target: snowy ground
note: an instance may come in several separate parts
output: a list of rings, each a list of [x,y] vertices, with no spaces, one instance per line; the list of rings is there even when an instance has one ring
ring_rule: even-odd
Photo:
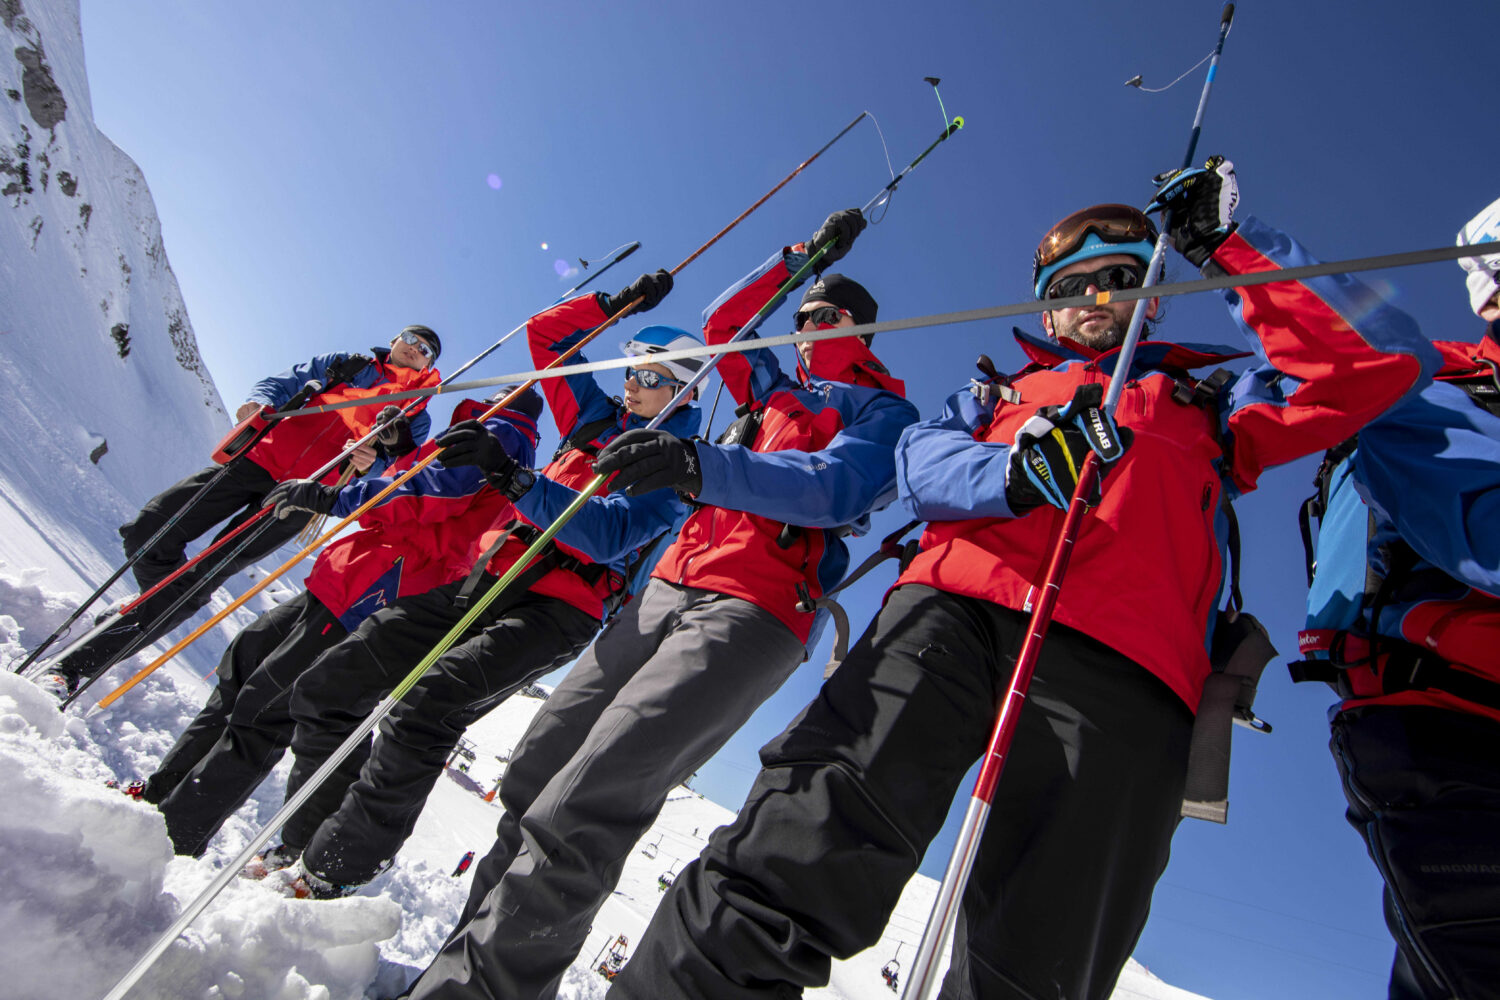
[[[101,997],[224,862],[240,851],[279,804],[285,765],[230,822],[203,860],[173,857],[160,815],[104,785],[147,774],[203,700],[207,689],[194,670],[173,663],[104,712],[63,714],[27,680],[0,672],[0,801],[8,806],[0,823],[0,882],[9,888],[0,904],[0,966],[9,970],[4,995],[26,1000]],[[393,867],[357,897],[328,903],[284,898],[262,883],[234,881],[131,994],[138,997],[310,1000],[387,996],[426,963],[449,931],[467,893],[468,879],[449,876],[464,851],[485,853],[499,812],[478,794],[492,786],[539,700],[517,695],[470,731],[477,753],[468,775],[440,782],[412,839]],[[603,997],[606,981],[592,969],[619,934],[636,941],[661,897],[659,880],[697,854],[710,830],[730,818],[730,812],[683,787],[672,794],[660,819],[631,855],[617,892],[607,903],[559,995],[567,1000]],[[893,957],[908,965],[936,885],[920,877],[909,887],[886,935],[876,947],[836,966],[830,987],[807,994],[819,1000],[888,996],[879,969]],[[45,589],[46,572],[38,568],[13,577],[0,569],[0,662],[13,662],[23,652],[19,638],[43,635],[65,616],[75,598]],[[1133,964],[1123,975],[1115,997],[1185,1000],[1193,995],[1167,986]]]

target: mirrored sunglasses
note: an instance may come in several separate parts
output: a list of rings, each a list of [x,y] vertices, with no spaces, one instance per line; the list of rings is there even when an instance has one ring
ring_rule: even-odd
[[[1115,264],[1090,273],[1078,273],[1055,279],[1048,287],[1046,294],[1048,300],[1084,295],[1092,284],[1098,291],[1112,291],[1133,289],[1141,286],[1144,278],[1144,269],[1138,266]]]
[[[430,360],[435,359],[435,353],[431,345],[423,337],[408,331],[403,331],[398,336],[401,341],[411,346],[415,346],[424,357]]]
[[[671,379],[657,372],[651,370],[626,367],[625,372],[625,380],[634,379],[641,388],[648,389],[654,389],[663,385],[678,386],[685,385],[682,381]]]

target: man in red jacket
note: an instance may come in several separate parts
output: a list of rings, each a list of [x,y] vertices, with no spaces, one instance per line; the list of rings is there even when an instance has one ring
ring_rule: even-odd
[[[144,593],[184,564],[186,545],[228,518],[217,540],[257,513],[263,500],[278,482],[307,477],[340,454],[349,442],[362,437],[384,417],[382,404],[371,404],[277,422],[248,450],[229,459],[228,469],[211,465],[175,484],[148,502],[131,522],[120,528],[126,558],[136,557],[132,572]],[[215,553],[144,602],[42,665],[41,684],[62,699],[133,651],[142,649],[193,615],[227,579],[297,536],[307,518],[276,520],[246,530],[259,534],[230,561],[226,550]],[[284,372],[262,379],[235,413],[238,422],[262,408],[280,409],[315,381],[321,388],[305,405],[339,402],[435,385],[441,380],[435,364],[441,345],[437,334],[426,326],[406,326],[386,348],[372,348],[371,356],[343,353],[319,355]],[[429,422],[423,401],[389,428],[389,443],[363,445],[348,460],[355,474],[379,473],[426,438]],[[140,551],[175,515],[180,519],[146,551]],[[183,597],[182,604],[159,624],[154,624]],[[336,468],[323,481],[333,483],[340,474]],[[232,550],[244,536],[226,544]]]
[[[1100,409],[1105,382],[1114,371],[1133,304],[1111,302],[1104,293],[1141,286],[1157,234],[1147,217],[1126,205],[1101,205],[1075,213],[1054,227],[1037,251],[1033,276],[1041,300],[1093,294],[1094,304],[1044,313],[1048,340],[1023,340],[1035,363],[1013,378],[955,393],[942,416],[910,427],[896,450],[901,498],[927,525],[918,554],[857,646],[798,719],[760,752],[764,767],[735,823],[715,832],[701,856],[680,873],[610,995],[654,1000],[780,998],[826,982],[831,962],[875,944],[966,773],[986,747],[1077,472],[1092,450],[1106,461],[1110,476],[1081,528],[962,903],[944,996],[1103,1000],[1139,936],[1180,815],[1194,713],[1209,671],[1208,642],[1225,577],[1220,496],[1251,490],[1263,468],[1336,442],[1419,384],[1435,359],[1411,321],[1347,278],[1247,287],[1226,295],[1248,330],[1257,332],[1266,360],[1219,394],[1216,379],[1193,380],[1186,370],[1205,361],[1204,351],[1148,340],[1137,353],[1114,423]],[[1254,220],[1231,222],[1236,183],[1229,162],[1214,157],[1208,167],[1173,179],[1160,195],[1172,212],[1172,245],[1204,271],[1239,273],[1288,267],[1305,259],[1294,242]]]

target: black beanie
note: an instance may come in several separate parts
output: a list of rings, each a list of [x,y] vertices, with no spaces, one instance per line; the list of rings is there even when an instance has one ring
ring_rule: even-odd
[[[507,409],[526,415],[535,421],[540,419],[543,407],[543,397],[534,384],[510,403]],[[486,401],[492,405],[503,399],[517,388],[520,384],[501,385]]]
[[[858,325],[876,322],[878,304],[864,287],[852,279],[838,273],[829,273],[821,276],[805,293],[802,299],[803,306],[810,301],[826,301],[847,311]]]

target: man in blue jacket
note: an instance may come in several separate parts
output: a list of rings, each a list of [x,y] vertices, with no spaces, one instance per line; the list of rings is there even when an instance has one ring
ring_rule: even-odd
[[[1473,311],[1490,325],[1478,342],[1437,342],[1445,364],[1420,395],[1387,412],[1329,454],[1318,474],[1318,494],[1309,502],[1321,520],[1301,649],[1308,659],[1292,666],[1294,679],[1330,682],[1343,700],[1331,710],[1332,750],[1348,802],[1347,818],[1361,835],[1385,882],[1385,914],[1397,947],[1389,988],[1392,1000],[1500,998],[1500,607],[1500,294],[1500,254],[1463,259]],[[1499,199],[1459,232],[1460,246],[1500,239]]]
[[[379,475],[391,461],[425,441],[430,423],[423,400],[405,417],[392,421],[397,411],[375,404],[280,421],[244,451],[228,459],[227,468],[213,464],[175,484],[148,502],[131,522],[120,528],[126,558],[134,558],[133,572],[143,594],[184,565],[186,545],[228,519],[215,538],[223,538],[257,513],[264,498],[278,482],[306,477],[336,457],[352,439],[363,437],[378,421],[390,423],[381,441],[359,447],[347,461],[353,473]],[[140,651],[205,606],[219,585],[295,537],[307,521],[306,517],[250,527],[257,537],[229,562],[227,550],[215,553],[127,612],[110,617],[107,624],[45,663],[40,672],[42,685],[62,699],[132,651]],[[386,348],[373,348],[370,355],[342,353],[320,355],[258,382],[235,414],[237,423],[263,409],[278,410],[314,383],[321,387],[303,405],[339,402],[438,384],[441,375],[434,365],[442,345],[437,334],[427,326],[405,327]],[[179,519],[149,549],[141,550],[175,515]],[[157,626],[151,626],[186,595],[180,607]],[[323,480],[332,483],[341,473],[333,469]],[[231,550],[244,537],[225,543]]]

